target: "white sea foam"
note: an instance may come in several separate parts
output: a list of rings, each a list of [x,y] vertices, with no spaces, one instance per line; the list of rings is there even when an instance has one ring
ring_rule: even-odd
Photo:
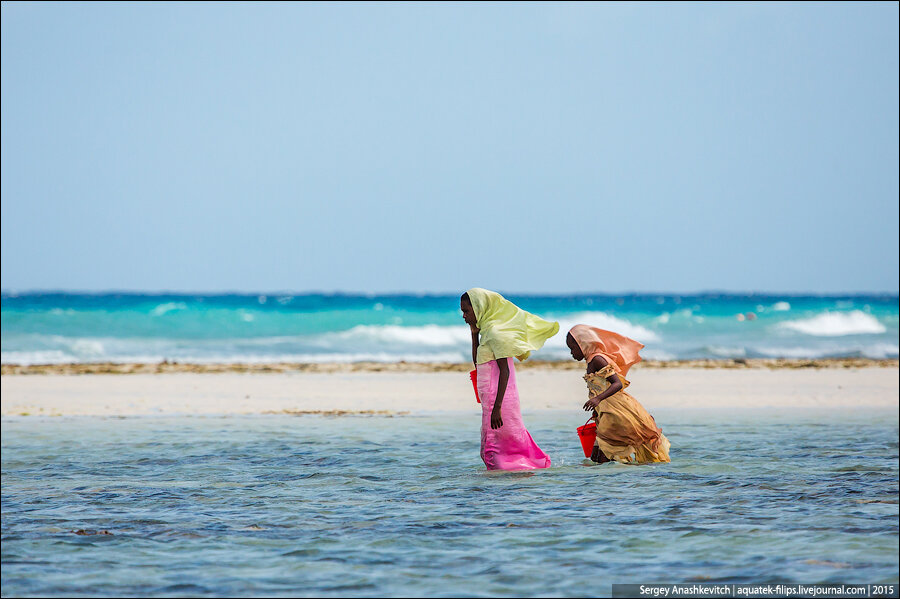
[[[833,351],[825,347],[816,348],[810,347],[760,347],[754,349],[755,353],[767,358],[788,358],[801,359],[805,358],[809,359],[822,358],[828,357],[833,355]]]
[[[789,311],[791,308],[791,304],[785,301],[780,301],[773,304],[772,309],[774,311]]]
[[[640,352],[643,359],[654,360],[667,361],[676,359],[677,355],[658,349],[649,348],[651,349],[645,349]]]
[[[74,340],[71,344],[71,351],[80,357],[87,359],[100,358],[106,354],[104,343],[100,339],[82,338]]]
[[[444,352],[431,354],[425,353],[355,352],[353,353],[314,353],[232,354],[220,353],[187,359],[175,357],[174,361],[207,364],[245,363],[250,364],[285,363],[318,363],[391,362],[403,361],[410,362],[464,362],[467,356],[460,352]],[[142,362],[147,363],[156,363],[165,359],[172,361],[172,355],[164,356],[146,356],[138,358],[116,359],[109,361],[117,363]]]
[[[182,302],[167,302],[156,306],[150,313],[153,316],[160,316],[174,311],[185,310],[187,309],[187,305]]]
[[[900,353],[899,345],[888,343],[874,343],[866,345],[860,344],[849,345],[831,344],[818,347],[808,347],[804,346],[790,347],[762,346],[752,350],[761,356],[775,358],[815,359],[820,358],[851,357],[863,357],[873,359],[896,359]]]
[[[785,321],[779,325],[782,329],[787,329],[814,336],[837,336],[861,334],[880,334],[885,332],[886,328],[875,317],[859,310],[848,312],[826,312],[807,319]]]
[[[896,359],[900,354],[900,348],[897,344],[883,343],[877,343],[864,348],[861,352],[865,357],[876,359],[885,359],[892,358]]]
[[[31,365],[36,364],[56,364],[78,362],[71,355],[59,350],[50,350],[48,351],[4,351],[0,352],[0,363],[5,364]]]
[[[333,338],[340,341],[342,345],[349,341],[356,343],[385,343],[393,345],[401,344],[410,346],[429,347],[446,347],[465,346],[470,344],[471,337],[467,326],[445,326],[435,325],[413,326],[381,325],[359,325],[346,331],[328,334],[326,338]]]
[[[202,363],[227,363],[231,362],[254,363],[269,363],[274,362],[297,363],[348,363],[365,361],[370,362],[395,362],[399,361],[414,362],[461,362],[466,360],[466,355],[460,352],[420,353],[357,352],[359,353],[335,354],[331,353],[317,354],[280,354],[272,356],[247,355],[231,356],[216,356],[196,361]]]
[[[703,349],[714,357],[723,358],[744,358],[747,356],[747,352],[746,348],[742,347],[714,346],[708,346]]]
[[[644,343],[653,342],[659,342],[660,338],[658,334],[642,326],[604,312],[594,311],[566,315],[560,318],[545,318],[558,320],[560,325],[560,333],[549,341],[548,344],[559,345],[565,345],[566,332],[573,326],[577,324],[585,324],[618,333]]]
[[[425,349],[432,351],[437,348],[455,348],[463,351],[469,348],[471,339],[468,327],[464,325],[433,325],[411,326],[385,325],[358,325],[346,331],[319,336],[314,343],[318,346],[345,347],[363,346],[370,350],[383,345],[395,350],[419,351]],[[547,348],[554,355],[565,349],[565,333],[576,324],[583,323],[614,331],[644,342],[659,342],[658,335],[646,328],[602,312],[586,312],[559,318],[560,332],[545,343]],[[548,316],[548,320],[554,319]]]

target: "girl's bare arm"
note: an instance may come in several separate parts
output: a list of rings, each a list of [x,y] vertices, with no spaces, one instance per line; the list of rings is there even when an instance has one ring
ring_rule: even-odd
[[[583,406],[585,411],[589,411],[595,408],[605,399],[621,391],[624,387],[620,379],[617,374],[614,373],[605,379],[610,382],[609,387],[600,394],[590,398]],[[608,365],[607,360],[599,355],[593,358],[588,365],[587,372],[589,374],[597,372]]]
[[[506,358],[497,359],[499,370],[499,376],[497,394],[492,410],[491,419],[491,429],[500,429],[503,425],[501,414],[501,407],[509,379],[509,366]]]

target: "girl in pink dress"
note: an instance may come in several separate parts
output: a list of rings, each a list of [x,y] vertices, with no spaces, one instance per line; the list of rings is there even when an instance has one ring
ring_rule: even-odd
[[[525,427],[521,416],[513,357],[525,360],[533,350],[539,349],[546,340],[558,331],[559,323],[546,321],[520,309],[497,293],[474,287],[461,296],[460,305],[464,318],[472,332],[472,355],[477,371],[477,388],[482,403],[481,456],[488,470],[523,470],[549,467],[552,461],[537,445]]]

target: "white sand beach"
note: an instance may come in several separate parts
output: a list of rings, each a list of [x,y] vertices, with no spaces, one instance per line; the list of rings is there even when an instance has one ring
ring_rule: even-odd
[[[149,415],[226,415],[280,413],[410,413],[478,411],[471,385],[466,372],[356,371],[336,368],[334,372],[239,373],[85,374],[2,375],[2,416],[69,415],[124,416]],[[632,371],[630,392],[649,409],[762,409],[779,408],[814,409],[897,408],[900,391],[899,368],[895,367],[783,369],[638,368]],[[579,409],[587,394],[578,369],[521,369],[518,374],[523,411]]]

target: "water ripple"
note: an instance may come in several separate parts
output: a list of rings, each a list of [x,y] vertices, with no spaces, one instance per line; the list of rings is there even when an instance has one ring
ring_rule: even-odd
[[[672,414],[661,419],[673,444],[673,464],[651,466],[589,465],[580,453],[570,415],[545,413],[527,417],[535,438],[554,458],[554,468],[536,473],[486,473],[478,457],[479,416],[387,418],[345,419],[280,416],[220,418],[10,418],[2,423],[2,587],[6,595],[333,596],[355,595],[458,596],[560,595],[577,596],[609,594],[611,582],[683,581],[776,582],[896,582],[898,563],[898,465],[896,416],[848,416],[835,428],[823,418],[733,421]]]

